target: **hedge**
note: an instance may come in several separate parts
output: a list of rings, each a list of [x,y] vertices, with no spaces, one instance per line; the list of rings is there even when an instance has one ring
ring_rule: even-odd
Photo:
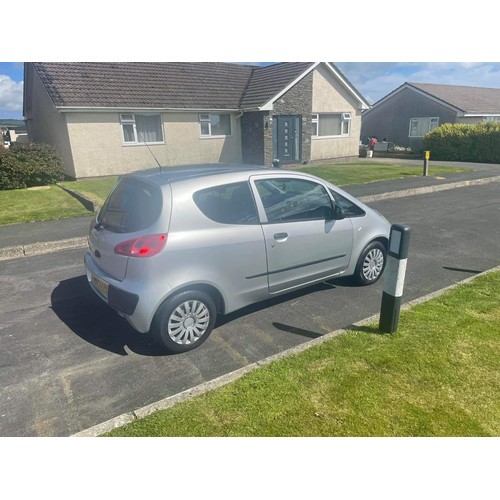
[[[64,168],[62,160],[55,148],[46,144],[34,144],[30,143],[15,146],[0,152],[0,190],[19,189],[36,186],[41,186],[55,183],[64,179]]]
[[[500,163],[500,123],[496,122],[487,122],[475,124],[444,124],[435,129],[424,136],[424,141],[425,149],[431,151],[432,158],[437,160],[460,161],[487,163]]]

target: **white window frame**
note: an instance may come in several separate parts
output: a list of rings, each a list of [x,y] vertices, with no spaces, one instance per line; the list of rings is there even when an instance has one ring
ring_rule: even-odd
[[[199,113],[199,127],[200,139],[225,138],[232,137],[233,126],[231,113]],[[218,115],[220,116],[225,115],[229,116],[230,133],[225,135],[212,135],[212,126],[211,122],[210,115]],[[202,123],[208,124],[209,134],[203,134],[202,129]],[[208,118],[201,118],[206,117]]]
[[[335,138],[344,137],[342,138],[350,137],[351,127],[352,114],[349,112],[342,112],[338,113],[312,113],[312,124],[316,124],[316,134],[311,129],[311,137],[314,139],[324,139]],[[319,129],[319,124],[322,115],[340,115],[341,119],[341,135],[327,135],[329,136],[318,135]],[[347,126],[347,131],[344,132],[344,127]]]
[[[409,128],[409,133],[408,137],[413,138],[419,138],[424,137],[426,133],[427,133],[433,130],[438,127],[439,127],[439,117],[412,117],[411,119],[410,117]],[[411,135],[412,127],[412,121],[415,120],[428,120],[428,123],[427,130],[424,134],[424,135]],[[433,127],[432,128],[433,121],[437,125]]]
[[[119,117],[120,121],[120,125],[122,133],[122,144],[125,146],[150,145],[161,144],[165,144],[165,135],[164,130],[163,117],[161,113],[120,113]],[[160,116],[160,128],[162,136],[162,140],[153,142],[147,141],[145,142],[141,140],[137,132],[136,121],[136,115],[145,116]],[[132,125],[133,127],[134,141],[125,141],[125,134],[123,125]]]

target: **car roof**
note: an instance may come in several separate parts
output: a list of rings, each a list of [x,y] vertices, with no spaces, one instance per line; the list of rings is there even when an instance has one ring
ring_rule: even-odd
[[[170,167],[160,167],[137,171],[124,175],[124,177],[136,177],[145,179],[158,184],[164,184],[187,179],[212,176],[229,173],[243,172],[258,173],[269,173],[278,169],[268,167],[242,164],[193,164],[191,165],[186,165]]]

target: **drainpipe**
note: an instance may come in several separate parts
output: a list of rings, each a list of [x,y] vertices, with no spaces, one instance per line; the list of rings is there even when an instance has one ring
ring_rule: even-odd
[[[239,156],[239,163],[243,163],[243,159],[242,142],[242,138],[241,127],[240,125],[239,132],[239,139],[240,145],[238,154]],[[239,114],[235,117],[236,122],[237,121],[241,118],[244,113],[242,110],[239,110]]]

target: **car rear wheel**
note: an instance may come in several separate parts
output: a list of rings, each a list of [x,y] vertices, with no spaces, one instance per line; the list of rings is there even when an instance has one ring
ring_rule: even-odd
[[[158,310],[152,324],[151,332],[156,342],[169,352],[174,353],[186,352],[199,346],[208,338],[214,326],[217,314],[215,304],[210,295],[201,291],[189,290],[178,293],[167,300]]]
[[[369,285],[375,283],[381,276],[384,270],[386,262],[386,247],[380,242],[376,241],[369,244],[363,251],[358,260],[354,276],[354,278],[359,285]]]

